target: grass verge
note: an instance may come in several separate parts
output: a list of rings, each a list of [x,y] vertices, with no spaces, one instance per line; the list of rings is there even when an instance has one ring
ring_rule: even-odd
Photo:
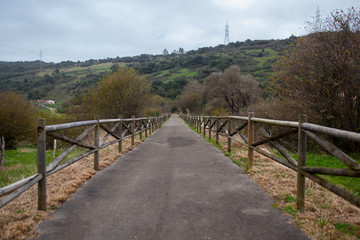
[[[50,214],[60,207],[60,205],[64,202],[82,185],[96,173],[93,167],[93,157],[91,155],[63,169],[47,178],[47,211],[37,211],[37,186],[35,185],[4,207],[0,209],[1,214],[0,221],[0,239],[31,239],[37,235],[35,229],[39,222],[51,216]],[[104,169],[125,153],[133,149],[143,141],[137,137],[135,140],[135,146],[131,146],[129,138],[123,141],[123,153],[118,153],[118,144],[114,144],[104,149],[100,150],[100,170]],[[36,151],[27,149],[28,155],[20,154],[20,161],[22,165],[24,161],[28,161],[30,165],[35,165],[33,160],[29,160],[28,156],[36,155]],[[8,167],[15,166],[18,164],[7,159],[8,163]],[[10,156],[15,158],[16,154],[10,152]],[[13,175],[21,176],[22,173],[16,173]],[[109,142],[114,139],[108,139]],[[52,154],[51,151],[46,154]],[[34,171],[29,169],[29,172]]]
[[[226,137],[220,138],[221,149],[225,154],[257,183],[273,200],[272,207],[279,209],[282,213],[291,217],[291,222],[295,224],[311,239],[360,239],[360,209],[354,206],[343,199],[310,180],[306,180],[305,212],[301,213],[296,210],[296,172],[295,172],[280,164],[257,153],[254,154],[254,165],[250,170],[246,164],[247,154],[247,148],[233,142],[232,147],[233,151],[230,154],[227,150]],[[307,166],[330,167],[344,167],[340,161],[330,156],[326,156],[318,154],[309,154],[307,157]],[[344,183],[336,178],[330,181],[335,181],[336,184],[348,186],[355,194],[358,188],[356,181],[353,183],[354,177]],[[265,151],[273,152],[273,150],[264,148]],[[358,160],[358,155],[353,157]],[[197,132],[202,136],[204,134]]]

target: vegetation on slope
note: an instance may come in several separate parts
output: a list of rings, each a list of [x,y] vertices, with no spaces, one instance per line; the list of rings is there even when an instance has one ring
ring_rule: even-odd
[[[114,70],[114,64],[135,68],[139,73],[148,75],[148,79],[152,83],[151,92],[166,98],[175,99],[180,95],[185,85],[194,78],[203,83],[205,78],[213,72],[222,71],[232,65],[239,65],[244,74],[253,74],[256,80],[264,86],[269,76],[273,73],[272,66],[279,58],[288,45],[294,41],[295,37],[283,40],[261,40],[230,43],[226,45],[221,45],[214,47],[205,47],[179,54],[175,53],[168,55],[152,55],[144,54],[132,57],[119,57],[96,60],[92,59],[82,62],[65,61],[57,64],[37,61],[31,62],[0,62],[0,91],[7,91],[12,90],[30,99],[42,99],[47,98],[59,101],[67,100],[76,95],[80,95],[96,85],[99,80]]]

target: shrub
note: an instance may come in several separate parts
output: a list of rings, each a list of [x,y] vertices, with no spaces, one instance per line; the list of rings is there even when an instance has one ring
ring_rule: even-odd
[[[34,142],[36,138],[36,120],[37,112],[35,106],[30,102],[24,98],[17,94],[13,92],[2,92],[0,95],[0,136],[5,136],[6,148],[15,148],[17,143],[21,141],[29,141]]]

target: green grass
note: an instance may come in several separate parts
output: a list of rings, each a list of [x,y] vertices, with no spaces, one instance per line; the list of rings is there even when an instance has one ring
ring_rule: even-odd
[[[265,47],[264,52],[262,52],[262,49],[254,49],[246,50],[245,53],[247,55],[254,57],[255,60],[259,63],[258,67],[263,67],[264,63],[268,60],[270,60],[277,59],[279,56],[279,52],[276,51],[271,48],[266,48]],[[264,56],[259,56],[257,55],[261,53],[263,53],[263,55]]]
[[[113,64],[114,63],[109,63],[111,64],[103,64],[90,66],[90,69],[99,70],[110,70],[110,69]]]
[[[291,205],[287,205],[282,209],[285,213],[286,212],[293,216],[296,216],[297,212],[297,210]]]
[[[4,170],[0,170],[0,187],[3,187],[17,181],[34,174],[37,172],[37,148],[22,148],[17,150],[5,150],[5,159]]]
[[[113,64],[112,63],[110,64],[102,64],[85,67],[77,66],[79,67],[66,68],[60,71],[66,73],[67,76],[73,76],[81,77],[91,73],[99,73],[103,72],[110,71],[110,69]]]
[[[351,224],[336,222],[338,223],[333,223],[333,224],[337,230],[341,232],[349,235],[356,236],[356,238],[360,239],[360,226],[356,226]]]
[[[292,196],[288,194],[286,194],[284,200],[284,201],[288,203],[291,202],[296,202],[296,197]]]
[[[173,81],[175,78],[183,76],[184,77],[190,79],[196,76],[197,74],[197,72],[196,71],[192,71],[187,68],[181,68],[183,69],[179,69],[177,72],[173,73],[169,76],[167,81],[165,81],[165,83],[171,81]]]
[[[339,168],[348,168],[348,167],[335,157],[328,155],[323,155],[311,153],[308,153],[306,157],[306,165],[312,167],[316,167]],[[341,185],[343,187],[348,191],[349,191],[358,196],[360,196],[360,178],[344,177],[340,176],[336,176],[320,175],[320,176],[329,181],[337,185]],[[359,158],[360,156],[354,155],[354,159],[359,159]],[[358,160],[359,164],[360,162],[359,160]]]
[[[336,168],[342,168],[349,169],[346,165],[336,158],[330,155],[324,154],[310,153],[306,153],[306,166],[313,167]],[[357,196],[360,196],[360,178],[346,177],[338,176],[322,175],[318,175],[326,180],[339,186],[343,188]],[[360,163],[360,154],[351,154],[351,157],[359,163]],[[297,153],[291,153],[292,157],[297,160]],[[274,151],[276,155],[280,156],[282,155],[275,150]]]
[[[156,74],[156,78],[160,78],[168,74],[169,74],[169,70],[170,72],[169,68],[168,70],[162,70],[157,76]]]
[[[5,160],[4,169],[0,170],[0,188],[8,185],[15,182],[32,175],[37,172],[37,148],[19,148],[16,150],[5,150]],[[46,154],[47,166],[53,159],[53,150],[47,150]],[[70,158],[81,153],[83,151],[80,149],[78,149],[69,154],[66,159]],[[63,151],[61,149],[56,151],[55,158]]]

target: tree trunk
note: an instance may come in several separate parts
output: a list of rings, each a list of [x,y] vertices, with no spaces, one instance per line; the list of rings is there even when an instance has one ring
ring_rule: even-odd
[[[0,167],[1,169],[4,165],[5,159],[5,139],[2,135],[0,138]]]

